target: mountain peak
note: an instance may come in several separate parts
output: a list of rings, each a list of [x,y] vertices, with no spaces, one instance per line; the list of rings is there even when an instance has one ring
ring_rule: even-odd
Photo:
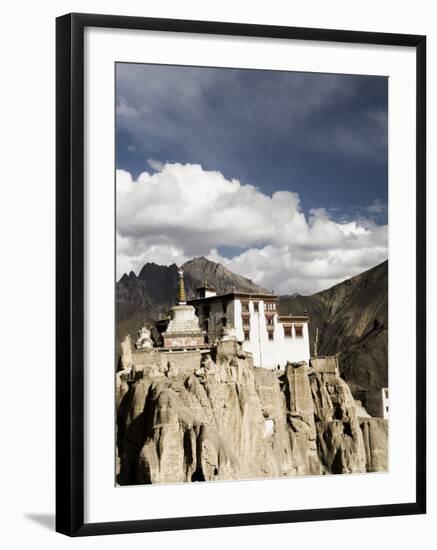
[[[210,260],[204,256],[200,256],[191,259],[185,262],[182,266],[184,268],[188,266],[199,264],[200,265],[210,264],[215,265],[222,265],[217,263]]]
[[[138,277],[143,280],[146,280],[150,278],[155,278],[163,276],[167,272],[173,273],[171,272],[177,273],[177,267],[174,263],[169,266],[165,266],[157,264],[153,262],[147,262],[142,268],[139,273]]]
[[[244,292],[265,293],[267,291],[249,279],[240,275],[234,273],[220,263],[215,262],[203,256],[200,256],[186,262],[183,266],[184,271],[186,275],[186,282],[192,289],[193,294],[196,288],[204,284],[205,280],[211,285],[214,286],[219,294],[227,293],[233,290]]]

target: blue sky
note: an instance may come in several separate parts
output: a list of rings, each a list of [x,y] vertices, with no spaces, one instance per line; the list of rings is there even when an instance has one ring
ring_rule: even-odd
[[[227,184],[214,180],[211,174],[219,173],[225,182],[238,182],[234,198],[237,202],[250,195],[254,210],[268,223],[276,216],[269,206],[261,214],[261,203],[267,205],[277,192],[287,192],[296,198],[289,212],[304,220],[308,237],[300,243],[294,236],[290,260],[313,262],[315,257],[304,259],[309,250],[318,249],[317,262],[328,249],[331,263],[336,263],[333,252],[344,252],[335,237],[334,224],[346,236],[346,250],[355,249],[354,264],[331,276],[317,278],[312,286],[303,284],[304,274],[294,280],[295,287],[309,291],[354,274],[387,256],[387,242],[380,235],[387,222],[387,120],[388,82],[385,77],[168,66],[140,64],[116,64],[116,166],[119,174],[128,175],[133,189],[141,182],[160,195],[160,206],[168,200],[169,217],[176,206],[168,198],[169,178],[178,182],[178,193],[185,193],[182,183],[193,165],[201,170],[190,177],[197,182],[194,199],[204,192],[216,197],[214,184],[226,194]],[[148,258],[166,263],[202,254],[229,263],[229,267],[252,276],[265,284],[279,284],[282,290],[293,283],[289,278],[280,282],[245,258],[240,258],[243,253],[263,250],[267,255],[267,246],[288,246],[267,231],[265,239],[255,228],[251,239],[246,227],[241,229],[241,241],[223,231],[202,241],[186,219],[170,229],[148,226],[130,206],[124,206],[130,212],[119,216],[120,268],[138,270],[138,264]],[[332,235],[332,248],[321,242],[314,228],[330,222],[326,232]],[[377,235],[374,254],[370,254],[369,232]],[[358,246],[364,230],[367,234],[365,246]],[[141,209],[138,193],[130,198]],[[211,234],[211,216],[204,221]],[[362,250],[362,257],[357,257],[357,249]],[[133,217],[138,219],[137,227],[132,222]],[[178,237],[186,234],[184,242]]]

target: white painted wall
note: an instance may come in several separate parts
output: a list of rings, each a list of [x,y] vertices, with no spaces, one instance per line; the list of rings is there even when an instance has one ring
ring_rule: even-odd
[[[243,344],[243,349],[253,354],[255,366],[273,369],[279,366],[284,367],[287,362],[309,361],[310,353],[308,323],[298,323],[303,325],[303,337],[296,337],[294,323],[292,330],[292,337],[285,337],[283,324],[278,321],[278,315],[275,311],[273,318],[274,322],[273,329],[273,340],[269,340],[269,330],[267,326],[265,304],[263,300],[258,301],[258,311],[255,311],[254,303],[251,299],[249,302],[249,316],[250,321],[249,340],[245,340],[242,316],[242,305],[240,300],[234,300],[234,314],[233,321],[238,339],[245,342]]]
[[[243,326],[243,307],[240,299],[228,300],[225,309],[222,300],[213,300],[199,304],[197,308],[200,328],[205,329],[205,320],[208,319],[208,335],[211,343],[222,337],[223,323],[222,319],[226,316],[228,325],[236,328],[236,338],[243,343],[243,349],[253,354],[255,366],[273,369],[279,366],[284,367],[287,361],[309,361],[310,353],[308,323],[298,323],[303,325],[303,337],[296,337],[295,328],[292,324],[292,337],[285,337],[283,324],[278,321],[278,315],[276,311],[273,312],[273,340],[269,340],[269,331],[266,321],[266,306],[263,300],[250,300],[248,304],[249,308],[249,340],[244,339],[246,326]],[[258,311],[255,311],[254,302],[258,303]],[[209,315],[205,314],[205,307],[209,308]]]
[[[383,418],[388,419],[389,417],[389,392],[388,388],[382,388],[382,398]]]
[[[206,289],[205,292],[205,296],[206,298],[215,296],[217,292]]]

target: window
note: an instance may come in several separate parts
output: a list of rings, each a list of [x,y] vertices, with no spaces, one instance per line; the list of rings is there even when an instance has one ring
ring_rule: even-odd
[[[225,327],[227,323],[227,319],[224,315],[224,317],[222,317],[222,326]]]
[[[273,317],[268,317],[266,318],[267,322],[267,325],[273,326],[274,325],[274,321]]]
[[[210,315],[210,307],[208,306],[204,306],[203,311],[203,313],[205,317],[209,317]]]
[[[295,332],[296,338],[302,338],[303,336],[303,326],[301,325],[295,325]]]
[[[273,340],[274,338],[274,336],[273,331],[269,331],[268,334],[268,338],[269,340]]]
[[[254,302],[254,311],[257,312],[259,311],[259,302]]]
[[[244,340],[246,341],[250,340],[250,332],[246,330],[244,332]]]
[[[276,309],[276,304],[274,303],[266,303],[266,310],[269,311],[275,311]]]
[[[249,304],[246,302],[242,302],[242,312],[249,312]]]
[[[242,314],[242,322],[244,326],[249,326],[250,324],[250,318],[249,314]]]
[[[292,337],[292,327],[290,326],[284,326],[284,336],[287,337]]]

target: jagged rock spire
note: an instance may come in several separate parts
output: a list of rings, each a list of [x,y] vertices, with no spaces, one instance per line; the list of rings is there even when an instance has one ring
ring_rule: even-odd
[[[181,305],[186,304],[186,296],[184,282],[183,274],[183,270],[179,267],[178,274],[179,272],[178,293],[178,303]]]

